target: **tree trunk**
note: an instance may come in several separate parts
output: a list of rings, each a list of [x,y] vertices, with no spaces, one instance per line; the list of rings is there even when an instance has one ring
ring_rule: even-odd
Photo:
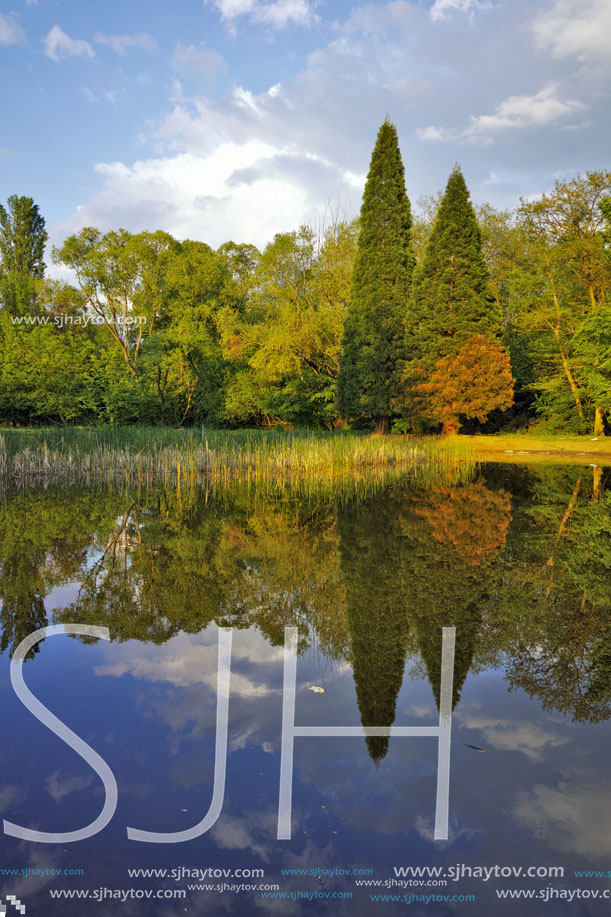
[[[386,435],[390,433],[390,417],[378,417],[376,422],[375,433],[377,434]]]
[[[442,429],[442,436],[447,436],[454,435],[458,434],[459,426],[456,418],[449,418],[444,421]]]
[[[602,409],[597,407],[595,411],[594,428],[593,435],[599,437],[605,436],[605,426],[604,413]]]
[[[577,385],[571,371],[567,357],[560,342],[560,338],[558,333],[555,333],[557,341],[563,369],[575,401],[579,417],[583,422],[584,418],[584,413]]]
[[[593,472],[593,499],[600,500],[604,496],[603,481],[602,468],[599,466],[593,466],[592,470]]]

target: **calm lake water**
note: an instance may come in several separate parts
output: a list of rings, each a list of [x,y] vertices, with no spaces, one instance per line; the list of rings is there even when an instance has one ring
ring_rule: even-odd
[[[0,896],[15,895],[27,906],[27,915],[338,914],[609,914],[611,879],[575,877],[576,870],[611,870],[611,496],[605,494],[606,472],[586,467],[487,465],[461,485],[415,486],[405,479],[339,496],[253,490],[23,491],[0,498],[0,559],[2,728],[0,806],[4,820],[41,831],[68,833],[94,821],[105,801],[102,781],[83,760],[21,704],[10,684],[10,654],[26,635],[49,624],[76,623],[108,627],[111,641],[65,636],[49,636],[26,658],[22,673],[31,692],[105,759],[118,781],[118,803],[113,819],[99,834],[75,843],[41,844],[1,835]],[[277,840],[283,685],[283,647],[287,625],[299,628],[295,723],[316,726],[437,726],[443,626],[456,626],[448,840],[433,840],[438,744],[436,737],[316,737],[295,739],[291,840]],[[233,628],[225,795],[215,826],[193,841],[155,844],[128,840],[126,827],[166,833],[186,830],[201,820],[211,804],[214,773],[218,628]],[[549,901],[498,899],[498,890],[520,890],[558,894]],[[16,876],[8,870],[83,870],[85,874]],[[403,873],[401,867],[440,867],[439,879]],[[61,890],[89,892],[89,898],[51,898]],[[129,876],[138,869],[167,870],[166,875]],[[206,868],[228,871],[225,876],[194,877]],[[371,900],[376,895],[406,896],[400,901]],[[565,876],[550,877],[549,867],[562,867]],[[438,896],[427,903],[411,896]]]

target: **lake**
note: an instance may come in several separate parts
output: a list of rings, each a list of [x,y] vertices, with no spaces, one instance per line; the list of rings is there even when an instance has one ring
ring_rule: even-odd
[[[116,784],[116,808],[100,830],[80,840],[49,843],[1,835],[0,896],[16,914],[17,898],[31,915],[334,914],[548,914],[596,915],[609,913],[611,866],[611,494],[604,491],[610,472],[587,466],[488,464],[460,480],[416,481],[407,475],[351,488],[302,491],[270,486],[24,489],[0,497],[1,694],[3,715],[0,806],[5,821],[28,830],[68,835],[91,824],[109,804],[108,782],[19,700],[10,682],[20,672],[33,695],[101,757]],[[287,703],[285,641],[297,634],[294,723],[300,727],[328,727],[327,734],[294,738],[290,838],[278,839],[280,768]],[[447,839],[435,839],[441,684],[444,627],[456,631],[452,680],[445,694],[452,711]],[[222,717],[217,710],[219,640],[226,649],[231,636],[226,769],[223,765]],[[108,628],[107,636],[51,633],[10,666],[13,651],[30,633],[56,624]],[[209,829],[187,840],[166,837],[195,828],[211,807],[213,789],[223,804]],[[429,735],[383,735],[392,724],[429,731]],[[128,838],[127,828],[166,836],[154,842]],[[331,733],[352,726],[354,736]],[[360,727],[382,727],[365,736]]]

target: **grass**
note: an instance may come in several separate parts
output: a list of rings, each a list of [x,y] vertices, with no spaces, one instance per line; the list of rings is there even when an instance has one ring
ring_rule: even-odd
[[[224,482],[243,480],[255,483],[322,483],[330,485],[349,479],[387,476],[409,471],[419,479],[457,473],[460,468],[473,465],[473,450],[463,437],[455,441],[397,436],[377,437],[342,431],[335,433],[304,431],[222,431],[209,429],[181,430],[140,427],[119,428],[8,428],[0,431],[0,488],[29,486],[36,483],[51,484],[125,482],[130,484]]]
[[[477,461],[546,462],[581,464],[590,464],[597,459],[602,464],[611,464],[611,438],[560,434],[548,435],[522,433],[518,434],[506,434],[463,436],[453,438],[467,440],[473,447]]]

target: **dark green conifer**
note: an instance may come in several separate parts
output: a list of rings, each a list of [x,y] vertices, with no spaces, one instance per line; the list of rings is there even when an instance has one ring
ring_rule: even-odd
[[[360,231],[352,278],[351,299],[344,330],[338,385],[340,412],[349,421],[375,421],[379,432],[388,432],[393,411],[391,403],[398,391],[404,357],[406,312],[414,263],[411,235],[412,218],[410,204],[405,190],[404,171],[395,127],[386,119],[379,130],[364,191],[360,217]]]
[[[357,701],[363,726],[392,726],[395,719],[397,697],[402,686],[407,648],[410,635],[404,597],[405,585],[402,571],[406,564],[406,547],[400,524],[400,499],[387,492],[382,492],[369,501],[351,500],[339,508],[337,518],[341,564],[346,593],[346,612]],[[368,736],[365,741],[372,760],[377,764],[388,754],[389,738],[382,736]]]

